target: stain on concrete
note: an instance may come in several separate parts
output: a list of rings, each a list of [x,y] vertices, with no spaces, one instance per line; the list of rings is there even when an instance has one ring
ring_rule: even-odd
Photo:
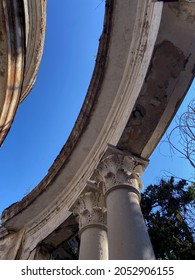
[[[180,73],[184,68],[186,59],[182,51],[169,41],[164,41],[155,48],[145,81],[136,104],[121,138],[118,145],[119,148],[129,150],[135,154],[140,155],[145,145],[149,140],[163,113],[171,96],[178,77]],[[144,139],[142,136],[144,133]]]

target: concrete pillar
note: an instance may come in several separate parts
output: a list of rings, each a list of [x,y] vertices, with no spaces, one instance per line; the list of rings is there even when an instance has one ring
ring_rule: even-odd
[[[109,246],[109,259],[122,260],[133,260],[137,259],[141,260],[146,259],[155,259],[152,246],[150,240],[140,206],[140,195],[139,190],[142,186],[141,180],[139,175],[143,162],[137,158],[124,154],[116,153],[108,156],[101,161],[96,171],[96,176],[99,186],[102,185],[106,199],[107,211],[108,244]]]
[[[105,207],[104,198],[102,194],[98,191],[93,190],[84,193],[81,195],[75,204],[73,213],[78,216],[79,220],[80,238],[80,243],[79,260],[103,260],[108,259],[108,242],[107,238],[106,215],[106,211]]]

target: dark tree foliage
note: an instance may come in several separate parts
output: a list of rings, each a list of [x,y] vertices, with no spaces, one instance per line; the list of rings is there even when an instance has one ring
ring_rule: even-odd
[[[157,259],[180,259],[184,260],[195,259],[195,183],[188,186],[185,180],[181,180],[178,182],[174,182],[174,178],[172,177],[168,181],[162,180],[160,181],[159,185],[149,185],[142,196],[141,206],[153,247]]]

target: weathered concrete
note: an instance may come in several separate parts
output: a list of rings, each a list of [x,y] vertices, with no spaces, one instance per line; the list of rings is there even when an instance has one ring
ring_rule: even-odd
[[[108,241],[107,232],[104,228],[96,227],[89,227],[84,230],[81,234],[80,241],[80,247],[79,260],[108,260]]]
[[[0,119],[0,145],[2,144],[10,128],[20,102],[28,95],[36,79],[37,72],[39,67],[42,56],[45,32],[45,22],[46,0],[29,0],[25,1],[21,0],[14,1],[10,0],[0,1],[0,58]]]
[[[136,154],[146,158],[150,156],[172,119],[187,92],[192,80],[194,76],[193,72],[195,59],[194,52],[195,43],[192,37],[194,33],[194,4],[187,3],[184,1],[181,3],[167,3],[163,5],[162,18],[153,54],[148,70],[147,74],[140,93],[117,147],[121,149],[126,149]]]
[[[58,239],[63,240],[63,229],[62,224],[66,224],[64,231],[64,242],[76,234],[72,230],[68,233],[69,220],[72,216],[70,209],[86,187],[88,180],[94,180],[94,171],[107,152],[109,144],[134,155],[147,160],[160,140],[168,125],[175,114],[187,91],[194,76],[195,54],[195,4],[187,2],[172,2],[168,3],[148,0],[134,0],[130,1],[110,0],[106,4],[105,20],[95,67],[93,75],[86,98],[76,123],[67,142],[62,149],[48,173],[34,190],[21,201],[6,209],[1,216],[4,227],[8,230],[20,231],[25,228],[25,237],[22,244],[20,259],[28,259],[31,253],[40,243],[44,243],[52,237],[57,229],[61,230]],[[119,193],[107,201],[108,205],[120,195],[130,202],[126,204],[130,212],[129,216],[133,215],[133,205],[137,207],[135,197],[128,194],[123,195]],[[134,219],[135,228],[137,232],[136,222]],[[97,188],[104,188],[99,184]],[[132,204],[130,198],[134,197]],[[133,256],[137,257],[135,250]],[[56,241],[58,247],[60,242]],[[141,231],[144,232],[144,225]]]
[[[22,240],[24,235],[24,231],[22,230],[18,232],[11,232],[5,235],[1,232],[0,245],[0,260],[8,260],[19,259],[20,257],[20,251],[22,247]]]
[[[108,224],[108,233],[109,255],[109,259],[114,260],[151,260],[155,258],[151,243],[144,220],[139,203],[139,196],[129,188],[128,190],[127,186],[118,186],[109,193],[107,197]]]

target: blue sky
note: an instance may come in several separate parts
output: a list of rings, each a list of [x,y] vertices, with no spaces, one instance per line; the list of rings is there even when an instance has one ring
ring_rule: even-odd
[[[100,36],[102,31],[104,8],[104,1],[100,0],[71,1],[63,0],[49,0],[47,7],[47,27],[45,44],[43,57],[36,82],[30,94],[20,106],[17,112],[14,122],[10,131],[0,150],[0,168],[1,172],[0,193],[0,212],[13,203],[19,200],[37,185],[42,178],[46,175],[47,171],[57,156],[69,135],[78,115],[87,90],[94,66]],[[193,177],[193,171],[189,164],[178,157],[170,157],[167,147],[162,144],[160,150],[158,146],[151,158],[150,164],[143,177],[143,182],[145,186],[151,183],[155,183],[165,174],[163,170],[171,172],[177,176],[188,178]],[[180,111],[184,110],[195,91],[195,85],[193,85]]]

